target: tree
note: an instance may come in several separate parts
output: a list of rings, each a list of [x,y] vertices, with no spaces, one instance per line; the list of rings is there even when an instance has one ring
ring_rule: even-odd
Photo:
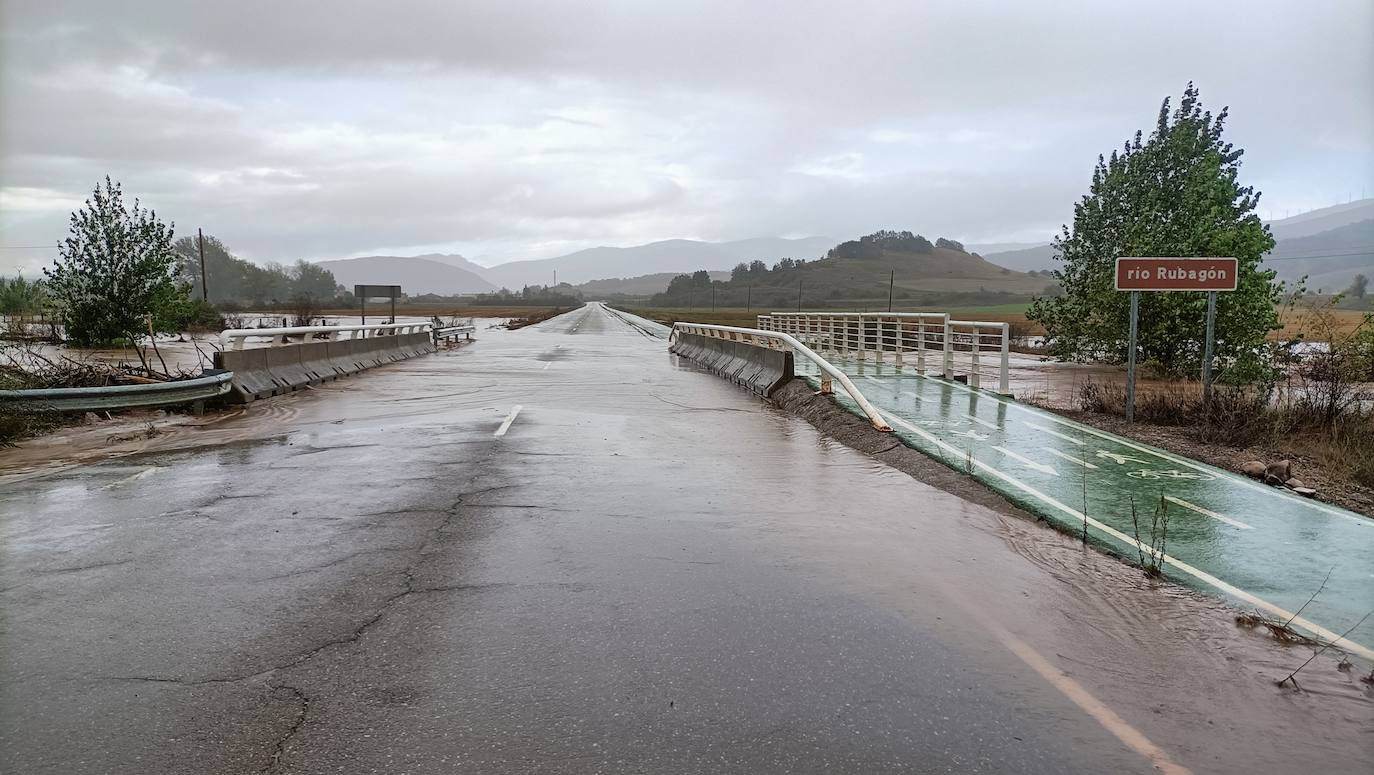
[[[731,275],[731,281],[738,281],[746,279],[749,273],[749,268],[747,264],[743,262],[739,262],[732,270]]]
[[[1357,274],[1349,287],[1345,292],[1345,294],[1358,299],[1363,299],[1367,293],[1368,285],[1368,278],[1363,274]]]
[[[134,343],[151,330],[156,333],[175,333],[188,301],[189,284],[179,274],[177,256],[172,247],[173,226],[163,224],[153,211],[142,207],[136,198],[131,209],[125,208],[121,187],[107,176],[82,207],[71,215],[69,232],[52,267],[44,269],[52,295],[65,307],[66,337],[82,345],[112,342],[122,338]]]
[[[299,259],[291,271],[291,287],[293,296],[305,296],[318,300],[325,300],[334,298],[337,292],[338,285],[332,272],[317,265]]]
[[[1176,110],[1170,111],[1170,99],[1164,99],[1154,131],[1146,141],[1140,132],[1107,159],[1099,156],[1088,194],[1075,204],[1072,230],[1066,225],[1053,242],[1060,268],[1051,272],[1063,293],[1035,300],[1026,316],[1046,328],[1051,353],[1063,360],[1123,362],[1127,356],[1129,294],[1114,290],[1114,263],[1118,256],[1225,256],[1239,259],[1238,290],[1218,295],[1216,333],[1218,358],[1255,362],[1267,333],[1279,327],[1275,306],[1282,288],[1274,282],[1274,272],[1261,268],[1262,255],[1273,248],[1274,240],[1255,212],[1261,194],[1238,183],[1242,150],[1221,139],[1228,111],[1216,115],[1204,110],[1197,89],[1189,83]],[[1205,293],[1166,292],[1141,294],[1138,339],[1141,356],[1174,373],[1184,373],[1200,366],[1206,302]]]

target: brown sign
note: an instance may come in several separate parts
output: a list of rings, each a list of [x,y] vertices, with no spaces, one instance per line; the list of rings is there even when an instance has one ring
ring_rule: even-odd
[[[1177,258],[1155,257],[1118,257],[1116,264],[1116,291],[1233,291],[1237,288],[1238,262],[1236,258]]]

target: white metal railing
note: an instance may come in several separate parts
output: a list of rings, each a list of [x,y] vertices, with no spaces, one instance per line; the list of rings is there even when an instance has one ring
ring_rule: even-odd
[[[935,359],[940,374],[951,380],[962,375],[972,387],[980,387],[985,380],[996,384],[999,393],[1009,394],[1009,323],[952,320],[947,313],[774,312],[758,316],[759,329],[791,334],[810,346],[843,359],[855,358],[862,363],[870,357],[881,364],[891,352],[895,364],[901,366],[913,361],[918,372],[925,374],[927,358]]]
[[[232,329],[221,332],[220,337],[225,350],[241,350],[248,339],[267,339],[273,347],[319,340],[333,341],[415,333],[431,331],[432,324],[428,322],[418,323],[406,323],[328,326],[310,326],[252,329]]]
[[[681,333],[694,334],[716,339],[739,342],[759,347],[776,350],[790,348],[798,355],[807,359],[817,366],[820,372],[821,394],[833,393],[833,382],[838,381],[845,391],[867,416],[874,428],[886,432],[892,430],[881,414],[862,394],[844,373],[789,333],[755,329],[679,322],[674,324],[669,340]]]

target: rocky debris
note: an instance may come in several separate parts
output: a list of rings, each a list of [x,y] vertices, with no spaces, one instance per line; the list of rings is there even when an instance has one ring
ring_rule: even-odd
[[[1266,480],[1271,478],[1277,479],[1279,484],[1285,483],[1288,479],[1293,478],[1291,462],[1288,460],[1283,460],[1271,463],[1266,468]]]
[[[1250,461],[1240,465],[1239,471],[1246,476],[1263,481],[1271,486],[1284,487],[1307,497],[1315,497],[1315,490],[1306,486],[1305,483],[1293,476],[1292,462],[1286,459],[1267,464],[1258,460]]]

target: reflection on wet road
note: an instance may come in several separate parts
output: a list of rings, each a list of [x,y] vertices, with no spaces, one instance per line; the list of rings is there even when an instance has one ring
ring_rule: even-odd
[[[835,361],[857,380],[860,390],[883,411],[897,434],[913,446],[979,479],[1024,507],[1071,530],[1081,529],[1086,515],[1091,536],[1129,557],[1137,556],[1136,536],[1148,548],[1153,534],[1164,547],[1164,570],[1173,578],[1295,624],[1349,651],[1374,661],[1374,618],[1361,621],[1374,607],[1374,520],[1254,482],[1244,477],[1095,429],[985,391],[890,365],[850,361]]]
[[[808,425],[665,353],[665,342],[595,305],[517,332],[479,330],[480,342],[271,401],[120,458],[11,481],[0,490],[0,771],[32,773],[183,772],[1154,772],[1359,771],[1370,713],[1351,676],[1326,665],[1303,676],[1313,694],[1278,694],[1271,679],[1308,655],[1233,628],[1226,610],[1207,599],[1143,582],[1138,573],[1061,535],[960,500],[828,440]]]

